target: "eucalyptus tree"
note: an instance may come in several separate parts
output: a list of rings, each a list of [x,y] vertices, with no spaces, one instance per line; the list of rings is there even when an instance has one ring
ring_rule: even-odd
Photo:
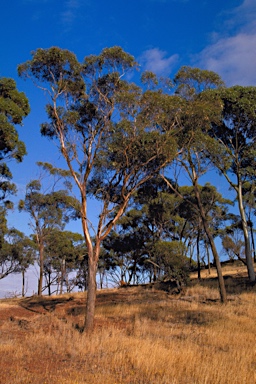
[[[148,251],[147,246],[151,239],[151,235],[147,227],[144,225],[143,218],[145,219],[145,212],[134,207],[119,219],[115,228],[103,242],[103,247],[105,255],[105,267],[112,280],[113,281],[118,284],[124,283],[130,285],[132,282],[137,284],[141,277],[145,261],[148,256]]]
[[[0,279],[15,271],[17,266],[17,260],[11,256],[7,251],[8,245],[5,239],[5,236],[8,232],[6,217],[8,208],[12,208],[13,205],[8,196],[16,193],[16,188],[15,184],[11,182],[12,174],[7,163],[12,160],[16,160],[17,162],[21,162],[26,152],[25,144],[20,140],[16,125],[22,125],[23,120],[28,114],[30,110],[28,100],[23,92],[17,90],[15,81],[10,78],[0,78],[0,223]]]
[[[232,201],[223,197],[217,190],[217,188],[209,183],[206,183],[204,186],[198,185],[198,189],[203,210],[208,223],[208,228],[211,232],[213,238],[214,238],[220,235],[226,223],[230,218],[228,211],[228,205],[233,205]],[[190,186],[183,186],[178,189],[179,193],[183,196],[183,201],[180,205],[181,216],[186,218],[192,233],[196,237],[197,251],[198,276],[200,279],[200,268],[201,264],[200,255],[200,242],[203,242],[207,247],[206,234],[203,224],[202,216],[198,208],[198,200],[196,196],[194,185]],[[209,257],[208,259],[208,267],[209,265]]]
[[[155,280],[160,276],[159,272],[163,270],[156,261],[157,253],[154,246],[157,242],[166,241],[171,242],[178,241],[182,242],[186,234],[183,218],[179,215],[178,210],[179,205],[182,200],[167,186],[160,176],[157,176],[142,185],[134,196],[131,207],[118,221],[114,230],[112,230],[108,238],[104,240],[103,245],[106,252],[106,257],[111,275],[118,278],[118,282],[123,281],[127,284],[142,282]]]
[[[69,273],[77,269],[77,262],[81,254],[81,246],[83,242],[83,236],[78,233],[74,233],[70,231],[65,231],[53,228],[46,239],[45,246],[44,274],[47,282],[48,294],[51,295],[51,286],[54,280],[57,286],[57,290],[61,295],[64,291],[64,284],[68,292],[71,292],[74,287],[74,283],[71,282],[69,278]],[[54,274],[54,278],[52,278],[52,274]]]
[[[6,210],[5,208],[0,206],[0,280],[12,273],[17,272],[19,268],[19,260],[16,256],[16,254],[12,252],[10,244],[7,239],[7,238],[9,231],[8,226],[7,228]]]
[[[76,217],[78,207],[76,199],[68,195],[66,190],[53,191],[46,193],[43,192],[40,180],[33,180],[26,185],[25,200],[20,200],[19,205],[19,210],[26,212],[30,215],[31,220],[30,224],[33,230],[39,254],[39,272],[38,291],[38,295],[42,294],[43,283],[45,248],[47,238],[51,233],[55,229],[63,230],[70,217]]]
[[[25,144],[20,139],[15,125],[22,125],[23,120],[28,114],[30,110],[28,100],[24,93],[17,90],[15,81],[10,78],[0,78],[0,201],[4,201],[9,194],[15,193],[16,189],[15,184],[11,183],[12,174],[7,164],[11,159],[21,162],[26,152]]]
[[[30,238],[20,231],[14,228],[10,228],[7,233],[6,239],[8,243],[9,254],[12,260],[15,260],[17,267],[13,272],[16,273],[21,273],[22,279],[22,286],[21,293],[23,298],[25,295],[25,274],[27,270],[30,266],[34,264],[36,251],[34,242]]]
[[[174,137],[176,125],[175,113],[178,111],[175,105],[176,97],[172,98],[160,91],[146,91],[129,81],[126,74],[137,65],[133,57],[118,47],[106,48],[98,55],[91,55],[85,58],[83,63],[79,63],[75,55],[66,50],[54,47],[47,49],[39,49],[33,52],[31,60],[19,66],[18,71],[21,76],[32,79],[48,96],[48,103],[46,107],[49,121],[41,126],[41,133],[56,142],[77,187],[80,195],[81,208],[80,212],[84,237],[87,244],[89,269],[85,327],[88,331],[93,328],[96,296],[96,275],[101,243],[109,234],[127,207],[129,201],[137,188],[152,177],[176,156],[176,145]],[[88,212],[89,196],[92,196],[100,201],[98,221],[93,227]],[[163,115],[163,110],[168,113]]]
[[[250,230],[251,238],[251,243],[254,261],[255,264],[256,262],[256,249],[255,245],[254,234],[256,230],[254,227],[255,223],[256,209],[256,184],[255,180],[250,180],[250,181],[244,184],[243,187],[243,199],[245,207],[248,229]]]
[[[199,184],[199,178],[206,174],[209,170],[210,162],[206,155],[207,137],[207,133],[211,128],[211,123],[219,120],[221,108],[221,103],[218,98],[214,99],[209,96],[209,90],[216,88],[222,88],[224,84],[220,77],[214,72],[188,67],[182,67],[175,77],[174,81],[177,87],[176,92],[183,101],[182,109],[180,116],[181,124],[183,128],[179,137],[178,143],[181,151],[177,161],[182,167],[188,176],[192,184],[196,202],[194,206],[198,212],[202,221],[202,225],[207,236],[215,262],[217,271],[221,301],[226,303],[226,291],[219,257],[207,216],[203,202]],[[176,193],[182,196],[176,189]]]
[[[244,239],[246,260],[249,278],[251,282],[255,282],[255,273],[253,265],[252,252],[250,243],[248,222],[246,216],[246,197],[242,190],[250,183],[254,184],[256,175],[256,136],[255,132],[256,126],[256,87],[250,87],[234,86],[234,87],[219,90],[213,93],[213,100],[219,99],[222,105],[222,111],[220,119],[212,121],[212,129],[209,135],[214,139],[209,148],[208,156],[216,167],[228,182],[230,186],[235,192],[242,224]]]
[[[28,267],[34,263],[35,255],[35,250],[33,245],[33,241],[23,233],[14,228],[8,229],[6,220],[5,215],[1,216],[1,212],[3,208],[0,208],[0,216],[1,220],[0,229],[0,280],[6,277],[11,274],[16,273],[22,273],[22,287],[21,291],[23,297],[25,294],[25,274]]]

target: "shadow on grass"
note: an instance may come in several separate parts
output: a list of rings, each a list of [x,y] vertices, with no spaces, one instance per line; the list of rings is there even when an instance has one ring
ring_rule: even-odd
[[[226,290],[228,295],[235,295],[255,290],[256,292],[256,283],[254,282],[250,282],[247,276],[225,275],[224,278]],[[204,278],[200,280],[196,279],[190,282],[190,285],[194,286],[194,285],[198,284],[204,287],[218,289],[218,278],[216,277],[207,277],[209,278]]]
[[[20,301],[19,305],[23,308],[29,311],[36,313],[42,313],[42,312],[41,308],[47,312],[51,312],[55,311],[55,310],[58,305],[62,305],[74,300],[73,296],[68,298],[66,297],[60,297],[56,298],[48,297],[34,297],[32,298],[27,298]]]

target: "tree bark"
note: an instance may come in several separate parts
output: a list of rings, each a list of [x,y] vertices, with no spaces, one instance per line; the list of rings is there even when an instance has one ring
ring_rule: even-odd
[[[87,292],[86,311],[84,328],[87,332],[91,332],[93,330],[94,326],[95,307],[96,305],[96,291],[97,287],[96,280],[97,267],[99,251],[97,256],[97,248],[96,246],[91,255],[89,253],[88,268],[88,279]]]
[[[194,190],[197,201],[198,207],[202,221],[205,232],[209,241],[209,242],[215,262],[217,271],[219,287],[220,296],[222,304],[227,302],[227,298],[225,285],[224,280],[222,273],[221,265],[216,247],[214,241],[213,237],[210,230],[207,220],[203,206],[201,201],[199,189],[197,183],[197,179],[195,178],[193,182]]]
[[[210,257],[209,248],[208,249],[208,244],[206,244],[207,259],[208,269],[208,273],[210,276],[211,272]]]
[[[66,265],[65,259],[62,259],[61,262],[61,274],[60,289],[60,295],[64,294],[63,293],[63,289],[64,281],[65,277]]]
[[[246,217],[244,208],[243,204],[242,191],[242,186],[240,180],[238,180],[238,186],[237,195],[239,208],[240,216],[241,216],[243,232],[244,236],[245,252],[247,267],[248,274],[250,282],[255,282],[255,271],[254,271],[252,255],[249,236]]]
[[[42,241],[40,241],[39,244],[39,273],[38,290],[38,296],[41,296],[42,294],[43,279],[44,261],[44,245]]]
[[[200,249],[199,245],[200,239],[200,230],[198,225],[197,244],[196,242],[197,246],[197,266],[198,280],[201,280],[201,274],[200,257]]]
[[[25,269],[22,269],[22,297],[26,296],[25,295]]]
[[[254,238],[253,229],[253,225],[251,225],[250,228],[251,237],[252,247],[254,262],[255,264],[256,262],[256,254],[255,245]]]

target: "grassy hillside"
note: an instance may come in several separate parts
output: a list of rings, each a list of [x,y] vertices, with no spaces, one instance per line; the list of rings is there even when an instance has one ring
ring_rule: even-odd
[[[84,294],[74,294],[52,297],[0,300],[0,383],[74,384],[78,383],[103,384],[147,384],[151,383],[182,384],[220,383],[227,384],[256,384],[256,288],[247,284],[245,267],[224,267],[229,300],[226,306],[220,304],[214,276],[209,276],[204,270],[201,285],[194,278],[190,286],[180,296],[152,288],[136,287],[99,291],[97,301],[96,324],[94,333],[89,336],[80,332],[83,322],[85,303]]]

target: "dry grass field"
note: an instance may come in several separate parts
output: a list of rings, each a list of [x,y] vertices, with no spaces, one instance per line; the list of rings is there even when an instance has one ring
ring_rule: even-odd
[[[248,286],[244,267],[227,268],[225,272],[229,300],[227,305],[221,305],[213,273],[210,278],[205,270],[201,284],[194,279],[184,293],[177,295],[151,288],[135,287],[98,291],[95,331],[90,335],[79,332],[83,322],[85,304],[84,294],[73,294],[51,297],[0,300],[0,383],[73,384],[87,383],[94,384],[211,384],[256,384],[256,287]]]

